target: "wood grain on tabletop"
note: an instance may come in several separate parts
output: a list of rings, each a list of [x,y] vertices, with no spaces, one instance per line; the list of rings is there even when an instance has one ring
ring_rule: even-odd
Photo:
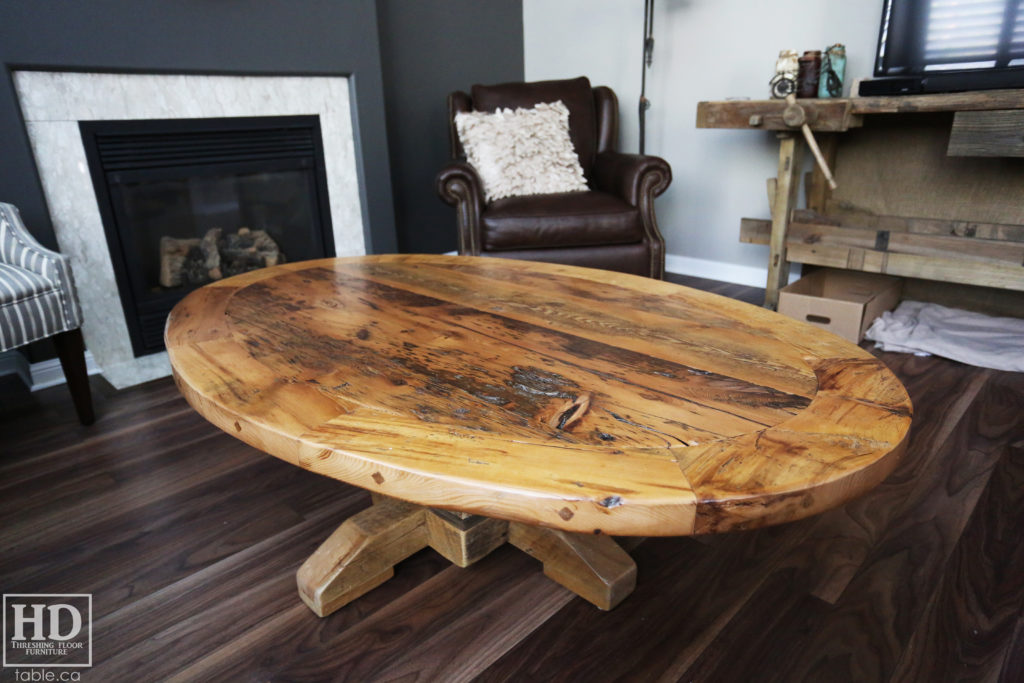
[[[757,307],[664,282],[603,271],[499,259],[410,255],[342,258],[289,264],[223,280],[191,293],[171,314],[165,338],[179,388],[194,408],[225,431],[281,459],[378,493],[422,504],[581,532],[627,535],[683,535],[754,527],[806,517],[855,497],[884,479],[905,449],[912,407],[904,387],[877,358],[837,337]]]

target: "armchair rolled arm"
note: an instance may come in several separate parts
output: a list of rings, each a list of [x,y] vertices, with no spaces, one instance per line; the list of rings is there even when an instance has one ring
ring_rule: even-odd
[[[43,246],[28,231],[20,217],[20,213],[14,205],[0,202],[0,262],[14,265],[47,277],[58,267],[58,263],[67,263],[67,257]]]
[[[639,206],[643,195],[647,193],[652,199],[665,191],[671,183],[672,176],[669,164],[659,157],[647,155],[629,154],[612,151],[605,151],[598,154],[595,160],[593,179],[596,189],[615,195],[634,206]]]
[[[665,243],[657,223],[654,208],[654,199],[668,188],[672,179],[671,168],[665,160],[654,156],[618,153],[614,151],[605,151],[598,154],[595,161],[593,180],[596,189],[615,195],[639,209],[641,221],[650,252],[650,276],[659,280],[664,277],[665,259]]]
[[[484,206],[484,194],[481,180],[473,167],[465,161],[453,161],[443,168],[437,176],[436,185],[438,193],[443,201],[456,207],[459,241],[459,253],[466,255],[479,255],[481,247],[480,216]]]
[[[12,265],[37,274],[53,283],[59,293],[64,330],[80,327],[82,318],[81,310],[68,256],[46,248],[35,239],[24,224],[16,206],[6,203],[0,203],[0,263]]]

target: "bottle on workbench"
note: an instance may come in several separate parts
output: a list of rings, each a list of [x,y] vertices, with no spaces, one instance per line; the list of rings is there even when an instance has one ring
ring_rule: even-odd
[[[797,93],[797,97],[802,98],[814,98],[818,97],[819,80],[821,65],[821,50],[814,50],[812,51],[806,51],[798,60]]]
[[[843,93],[843,87],[845,76],[846,54],[844,45],[838,43],[830,46],[824,51],[821,65],[818,92],[818,98],[841,97]]]

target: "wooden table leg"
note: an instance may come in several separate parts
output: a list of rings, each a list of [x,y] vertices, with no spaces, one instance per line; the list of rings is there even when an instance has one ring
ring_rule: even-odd
[[[344,522],[306,561],[298,571],[297,580],[300,597],[318,616],[326,616],[385,582],[394,575],[394,565],[429,545],[459,567],[469,566],[507,541],[543,562],[545,575],[602,609],[609,610],[619,604],[635,588],[636,564],[611,537],[570,533],[463,513],[432,509],[381,496],[374,496],[374,504]]]
[[[630,556],[610,536],[577,534],[527,525],[513,522],[509,524],[509,543],[543,562],[545,575],[603,610],[611,610],[634,590],[636,582],[636,565]]]
[[[381,584],[393,576],[395,564],[427,546],[426,508],[392,499],[384,499],[345,521],[302,565],[296,575],[300,597],[320,617],[326,616]]]
[[[426,517],[429,537],[429,546],[450,561],[460,567],[467,567],[502,545],[508,540],[508,521],[474,515],[431,509]]]
[[[428,546],[458,566],[467,567],[507,541],[507,522],[480,516],[431,509],[382,496],[373,496],[374,504],[344,522],[306,561],[298,571],[297,580],[300,597],[320,617],[326,616],[385,582],[394,575],[394,565]]]
[[[796,203],[799,189],[799,179],[802,168],[804,142],[800,136],[794,133],[784,132],[779,134],[780,140],[778,174],[775,189],[775,198],[772,204],[772,224],[770,240],[770,254],[764,307],[774,310],[778,307],[779,289],[787,284],[789,275],[789,263],[786,257],[786,240],[793,209]]]

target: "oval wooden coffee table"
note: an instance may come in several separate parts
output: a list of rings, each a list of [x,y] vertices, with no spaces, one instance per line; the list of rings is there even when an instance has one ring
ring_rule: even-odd
[[[219,281],[193,292],[172,311],[165,334],[178,387],[196,410],[224,431],[280,459],[371,491],[375,504],[348,520],[309,558],[298,573],[300,595],[317,614],[325,615],[392,577],[394,564],[427,545],[464,567],[507,541],[543,561],[546,574],[604,610],[617,605],[634,587],[636,566],[611,535],[692,535],[758,527],[803,518],[850,500],[884,480],[905,448],[911,417],[911,402],[897,378],[871,354],[835,336],[760,308],[668,283],[596,270],[496,259],[438,256],[372,256],[287,264]]]

